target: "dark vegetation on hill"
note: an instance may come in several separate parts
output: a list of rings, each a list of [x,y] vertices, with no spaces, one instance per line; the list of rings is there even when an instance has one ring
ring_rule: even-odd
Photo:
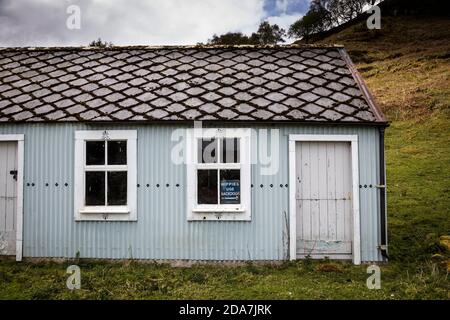
[[[296,41],[297,43],[310,42],[316,42],[324,39],[347,29],[357,24],[365,23],[369,17],[374,13],[370,10],[361,12],[354,18],[346,17],[341,17],[340,22],[336,23],[336,19],[332,19],[333,13],[327,13],[329,4],[332,0],[312,0],[309,12],[290,27],[289,33],[295,37],[299,38],[306,35],[300,30],[295,30],[295,24],[306,27],[309,26],[310,30],[303,30],[303,32],[308,36]],[[361,1],[367,4],[371,4],[376,3],[383,17],[404,17],[408,16],[421,17],[450,17],[450,1],[430,0],[426,1],[420,0],[386,0],[380,1],[350,0],[339,1],[341,0],[335,0],[338,2],[357,2]],[[311,14],[308,21],[308,13],[317,12],[321,14]],[[307,20],[301,23],[303,18]]]
[[[207,44],[210,45],[273,45],[281,42],[285,42],[284,38],[286,34],[285,30],[281,28],[276,24],[270,24],[267,20],[260,23],[257,31],[248,36],[240,32],[230,32],[217,36],[219,35],[214,34],[212,38],[208,40]],[[199,45],[203,45],[201,42]]]

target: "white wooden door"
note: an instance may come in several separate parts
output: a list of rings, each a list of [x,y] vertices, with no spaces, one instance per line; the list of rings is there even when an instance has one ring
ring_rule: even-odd
[[[352,242],[353,238],[352,225],[352,183],[351,146],[350,142],[296,142],[296,232],[297,258],[303,258],[309,256],[313,258],[350,259],[352,255]]]
[[[17,198],[17,175],[16,173],[18,168],[17,161],[17,142],[0,142],[0,255],[16,255],[16,220]]]

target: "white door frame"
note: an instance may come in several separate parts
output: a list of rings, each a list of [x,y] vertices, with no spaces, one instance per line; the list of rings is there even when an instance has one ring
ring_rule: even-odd
[[[296,173],[296,142],[302,141],[311,142],[317,141],[334,142],[351,142],[352,176],[353,222],[353,238],[352,247],[353,263],[357,265],[361,264],[360,221],[359,198],[359,169],[358,146],[358,135],[339,135],[317,134],[311,135],[291,134],[289,137],[289,192],[290,232],[290,245],[289,243],[290,260],[296,260],[296,219],[297,217],[295,193],[296,195],[296,181],[295,177]]]
[[[23,229],[23,190],[24,156],[24,134],[0,134],[0,142],[5,141],[10,141],[17,142],[17,168],[18,172],[17,181],[17,195],[16,218],[16,261],[22,261]]]

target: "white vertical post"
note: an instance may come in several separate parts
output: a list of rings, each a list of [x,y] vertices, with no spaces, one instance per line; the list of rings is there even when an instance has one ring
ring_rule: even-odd
[[[18,140],[17,145],[18,151],[17,162],[18,169],[17,192],[17,199],[16,222],[16,261],[22,261],[23,253],[23,195],[24,163],[24,139],[22,135],[22,140]]]
[[[289,140],[289,214],[290,220],[289,224],[290,228],[289,233],[289,244],[290,260],[296,260],[296,201],[295,197],[296,191],[296,140]]]
[[[352,189],[353,197],[353,264],[357,265],[361,264],[361,258],[360,235],[360,230],[359,195],[359,167],[358,146],[358,142],[357,137],[351,142],[352,162],[352,181],[353,191]]]

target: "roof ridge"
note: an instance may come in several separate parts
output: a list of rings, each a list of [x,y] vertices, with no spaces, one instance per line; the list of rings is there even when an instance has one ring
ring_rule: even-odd
[[[100,51],[115,50],[121,50],[130,49],[128,50],[139,49],[157,50],[166,49],[232,49],[305,49],[322,48],[329,49],[342,48],[345,46],[338,44],[298,44],[276,45],[201,45],[196,45],[122,45],[115,45],[106,47],[84,46],[61,46],[39,47],[28,46],[26,47],[0,47],[0,51],[45,51],[68,50],[80,51],[85,50],[96,50]]]

